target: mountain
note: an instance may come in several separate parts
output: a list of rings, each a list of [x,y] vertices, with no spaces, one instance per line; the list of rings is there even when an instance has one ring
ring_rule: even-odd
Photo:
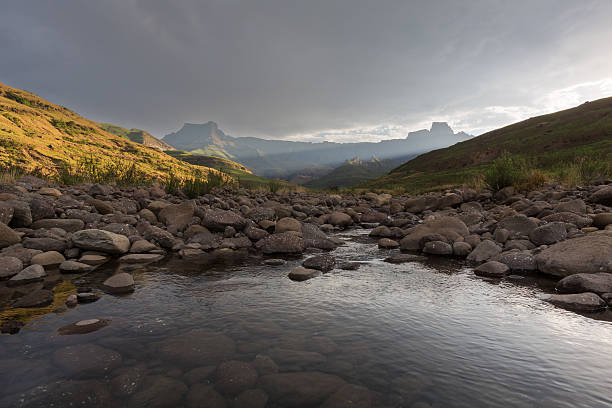
[[[37,170],[44,175],[57,174],[58,170],[66,166],[74,168],[88,161],[100,169],[105,166],[113,166],[129,168],[134,164],[136,172],[155,178],[165,178],[172,174],[181,177],[188,177],[199,171],[205,174],[213,169],[192,165],[169,156],[156,148],[133,142],[104,130],[99,124],[82,117],[68,109],[45,100],[29,92],[0,84],[0,168],[19,168],[25,171]]]
[[[302,184],[306,187],[316,189],[327,189],[335,187],[351,187],[370,180],[383,176],[396,167],[402,164],[403,160],[393,159],[383,159],[373,158],[368,161],[361,160],[359,157],[347,161],[321,177]]]
[[[108,132],[124,138],[136,143],[142,144],[146,146],[153,147],[163,151],[168,150],[174,150],[174,148],[166,143],[156,138],[146,131],[139,129],[128,129],[116,125],[105,123],[97,123],[100,127]]]
[[[420,155],[392,171],[387,175],[372,182],[365,183],[364,187],[388,188],[401,187],[416,191],[460,185],[477,175],[482,175],[492,161],[506,152],[526,160],[531,166],[556,174],[566,171],[577,160],[587,160],[587,163],[603,163],[609,166],[612,161],[612,97],[585,103],[574,108],[536,117],[501,128],[452,146]]]
[[[252,137],[234,137],[227,135],[213,121],[202,124],[186,124],[178,131],[164,136],[163,141],[178,149],[198,154],[222,157],[243,163],[255,173],[262,176],[286,178],[305,169],[325,167],[337,167],[345,161],[355,157],[370,157],[375,156],[381,159],[393,159],[410,156],[437,148],[449,146],[470,137],[464,133],[454,133],[446,123],[435,122],[430,130],[411,132],[406,139],[396,139],[377,142],[345,143],[324,142],[319,143],[270,140]]]

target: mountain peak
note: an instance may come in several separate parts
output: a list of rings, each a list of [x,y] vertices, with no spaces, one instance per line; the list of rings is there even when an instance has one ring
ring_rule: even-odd
[[[430,132],[449,133],[454,134],[453,130],[452,129],[447,122],[432,122]]]

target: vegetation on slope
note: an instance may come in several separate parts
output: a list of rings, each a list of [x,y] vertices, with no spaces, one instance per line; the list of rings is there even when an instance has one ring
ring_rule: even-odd
[[[521,163],[522,179],[528,178],[528,172],[535,171],[543,172],[552,179],[564,179],[580,177],[605,177],[611,175],[609,165],[612,160],[612,98],[605,98],[562,111],[533,118],[489,132],[478,137],[418,156],[375,181],[364,183],[363,188],[403,189],[413,192],[441,189],[461,185],[475,179],[483,179],[496,159],[505,154]]]
[[[153,147],[163,151],[168,150],[174,150],[174,148],[168,144],[156,138],[146,131],[139,129],[128,129],[117,125],[105,123],[97,123],[101,128],[108,132],[124,138],[136,143],[142,144],[146,146]]]
[[[357,158],[345,162],[328,173],[320,177],[305,183],[303,185],[309,188],[318,189],[331,189],[351,187],[384,175],[392,169],[402,163],[397,160],[389,159],[382,160],[375,158],[369,161],[364,161]]]
[[[98,123],[85,119],[64,107],[53,104],[31,93],[0,84],[0,168],[15,168],[25,172],[34,172],[43,176],[53,176],[86,175],[88,171],[93,171],[97,174],[106,174],[109,180],[119,174],[128,175],[134,180],[167,180],[170,174],[183,179],[194,177],[206,177],[209,173],[218,171],[208,168],[196,166],[174,158],[157,149],[133,142],[108,132],[100,127]]]

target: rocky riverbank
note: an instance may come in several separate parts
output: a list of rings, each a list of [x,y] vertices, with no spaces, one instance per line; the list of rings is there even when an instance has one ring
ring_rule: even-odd
[[[369,193],[361,195],[329,195],[310,193],[277,194],[228,189],[192,200],[180,196],[167,194],[159,187],[127,188],[99,185],[65,187],[51,186],[42,180],[27,175],[15,184],[0,184],[0,307],[8,310],[46,307],[57,303],[55,287],[76,274],[87,273],[112,260],[122,265],[101,285],[105,293],[118,294],[134,292],[134,281],[130,271],[173,254],[192,264],[206,265],[251,254],[261,254],[267,264],[283,263],[283,256],[299,256],[306,251],[331,251],[343,243],[327,233],[356,226],[371,228],[372,244],[392,251],[387,261],[395,263],[418,261],[416,254],[462,258],[473,264],[476,275],[491,279],[501,279],[510,274],[537,272],[558,278],[557,292],[547,300],[562,307],[583,312],[603,310],[612,302],[612,186],[607,184],[570,189],[554,185],[523,195],[508,187],[494,195],[466,189],[413,197]],[[311,257],[288,275],[291,280],[304,281],[336,268],[357,270],[359,263],[337,264],[330,254]],[[97,300],[102,294],[89,288],[78,288],[64,302],[68,307]],[[18,332],[21,322],[4,318],[2,332]]]

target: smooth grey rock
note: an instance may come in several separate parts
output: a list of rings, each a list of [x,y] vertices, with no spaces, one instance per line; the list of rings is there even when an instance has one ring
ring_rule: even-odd
[[[223,394],[232,396],[236,395],[253,387],[257,383],[258,374],[254,367],[249,363],[242,361],[231,360],[231,361],[222,362],[217,369],[215,385],[216,389]]]
[[[313,269],[309,269],[302,267],[296,267],[290,272],[288,276],[291,280],[298,281],[304,281],[321,275],[321,271]]]
[[[53,353],[53,363],[68,375],[81,378],[86,377],[100,377],[109,373],[114,369],[120,366],[122,361],[121,355],[115,351],[90,343],[64,347],[57,350]]]
[[[502,248],[490,240],[484,240],[468,255],[467,260],[471,262],[481,263],[490,259],[502,252]]]
[[[4,256],[0,258],[0,280],[8,279],[19,273],[23,268],[23,262],[18,258],[10,256]]]
[[[82,220],[78,219],[71,219],[67,218],[65,219],[57,218],[59,219],[52,218],[54,219],[40,219],[36,221],[32,224],[32,229],[43,229],[60,228],[68,232],[75,232],[84,228],[85,224]]]
[[[481,265],[474,269],[475,275],[484,277],[493,278],[502,278],[509,272],[510,268],[506,265],[502,263],[495,261],[490,261]]]
[[[571,239],[555,244],[544,250],[536,256],[536,260],[539,270],[544,273],[555,276],[563,277],[579,273],[596,273],[601,272],[612,273],[612,234],[608,235],[604,232],[599,233],[592,233],[582,237]]]
[[[70,260],[62,262],[59,266],[59,268],[62,273],[85,273],[94,270],[92,266],[87,264]]]
[[[333,269],[336,264],[336,262],[334,258],[328,255],[319,255],[308,258],[304,261],[302,265],[308,269],[315,269],[323,272],[327,272]]]
[[[99,251],[111,254],[122,254],[128,252],[130,246],[130,242],[128,238],[122,235],[116,234],[111,232],[98,229],[89,229],[76,232],[72,236],[72,241],[75,246],[82,249]]]
[[[134,291],[135,282],[131,274],[125,272],[121,272],[114,275],[110,277],[103,282],[103,287],[106,292],[114,294],[126,293],[130,293]]]
[[[586,292],[588,293],[574,294],[556,294],[549,297],[547,301],[559,307],[573,311],[584,312],[594,312],[606,309],[607,305],[603,299],[594,293]]]
[[[529,236],[531,241],[537,246],[544,245],[550,245],[555,243],[561,241],[565,240],[567,236],[567,231],[566,224],[562,222],[551,222],[536,228],[531,232]]]
[[[8,286],[15,286],[43,280],[47,275],[44,269],[41,265],[30,265],[14,276],[8,281]]]
[[[591,274],[583,273],[579,273],[565,277],[558,282],[556,286],[556,290],[561,293],[575,293],[592,292],[601,295],[605,293],[612,293],[612,273],[595,273]]]

